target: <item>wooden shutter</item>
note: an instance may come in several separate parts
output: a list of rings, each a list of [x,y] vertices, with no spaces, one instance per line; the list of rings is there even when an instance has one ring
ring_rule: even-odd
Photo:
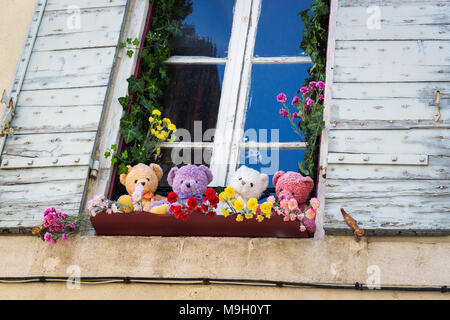
[[[0,141],[1,152],[0,175],[0,228],[17,229],[31,227],[40,223],[44,208],[54,206],[69,214],[79,214],[92,160],[92,156],[107,94],[127,6],[127,0],[38,0],[23,50],[8,98],[13,98],[15,110],[6,109],[2,117],[6,124],[12,119],[10,125],[14,130],[13,137],[2,137]]]
[[[450,167],[450,40],[450,1],[364,1],[338,0],[336,16],[335,43],[331,97],[328,107],[328,158],[325,195],[324,229],[329,232],[339,233],[349,230],[342,218],[340,208],[345,208],[369,234],[450,234],[450,195],[449,191]],[[436,98],[440,91],[440,118],[435,122]],[[376,19],[379,12],[379,27],[368,19]]]

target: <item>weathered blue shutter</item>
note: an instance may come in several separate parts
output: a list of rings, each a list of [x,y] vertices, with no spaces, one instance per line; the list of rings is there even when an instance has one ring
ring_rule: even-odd
[[[0,138],[1,153],[0,174],[0,228],[15,229],[28,228],[40,223],[44,209],[53,205],[69,214],[79,214],[85,189],[106,97],[127,7],[127,0],[38,0],[26,40],[9,95],[14,100],[15,108],[10,126],[14,129],[14,136]],[[11,118],[13,110],[6,109],[2,119]]]

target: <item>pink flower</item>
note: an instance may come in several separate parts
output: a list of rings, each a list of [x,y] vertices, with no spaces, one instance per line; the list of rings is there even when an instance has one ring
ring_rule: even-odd
[[[298,113],[294,112],[292,115],[292,116],[294,119],[298,117]]]
[[[320,88],[324,89],[325,87],[325,83],[322,81],[318,81],[316,85]]]
[[[324,99],[324,95],[323,94],[319,94],[318,99],[319,100],[323,100]]]
[[[283,219],[284,222],[290,221],[290,218],[287,214]]]
[[[291,105],[294,106],[298,103],[299,99],[299,97],[298,96],[294,96],[293,101],[292,99]]]
[[[301,91],[303,95],[309,92],[309,91],[308,87],[303,87],[299,90]]]
[[[294,214],[290,214],[289,217],[290,217],[290,221],[295,221],[296,219],[296,215]]]
[[[284,109],[280,109],[280,113],[284,119],[285,118],[287,117],[289,113],[285,110]]]
[[[44,240],[47,242],[50,242],[52,238],[52,234],[48,232],[46,232],[44,236]]]
[[[133,204],[142,201],[142,198],[144,190],[144,186],[141,184],[137,184],[134,189],[132,196],[132,202]]]
[[[320,201],[316,198],[311,198],[310,203],[311,207],[316,210],[317,209],[320,207]]]
[[[314,100],[313,100],[308,97],[306,100],[306,104],[310,106],[314,103]]]
[[[276,201],[274,196],[272,195],[270,196],[265,200],[272,205],[276,202],[274,201]]]
[[[76,228],[76,224],[73,222],[71,222],[70,225],[71,228],[75,229]]]
[[[309,84],[309,87],[314,90],[315,89],[319,88],[317,87],[317,83],[313,81],[312,80]]]
[[[291,209],[291,211],[296,209],[298,208],[298,204],[296,199],[294,198],[290,199],[288,202],[288,207],[290,211]]]
[[[309,208],[305,213],[305,217],[309,219],[314,219],[316,214],[315,210],[313,208]]]
[[[277,100],[278,102],[282,102],[282,103],[286,102],[286,95],[283,93],[279,93],[277,96]]]
[[[303,225],[300,226],[300,231],[303,232],[306,230],[306,227]]]
[[[68,238],[66,234],[63,234],[62,236],[62,240],[65,241],[67,241]]]
[[[288,201],[286,200],[281,200],[280,204],[281,208],[286,209],[288,209],[289,205],[288,206]]]

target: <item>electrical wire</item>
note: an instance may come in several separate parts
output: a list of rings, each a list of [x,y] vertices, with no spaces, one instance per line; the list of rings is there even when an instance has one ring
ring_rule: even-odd
[[[71,282],[75,281],[80,284],[93,285],[121,283],[128,284],[190,285],[229,285],[252,286],[274,287],[283,288],[307,288],[330,289],[371,290],[405,291],[426,292],[436,292],[447,293],[449,288],[445,285],[441,286],[416,287],[418,286],[374,286],[361,284],[357,282],[353,284],[306,283],[266,280],[238,279],[222,279],[200,278],[158,278],[136,277],[81,277],[76,280],[72,277],[61,277],[37,276],[35,277],[0,277],[0,284],[40,283],[52,283]]]

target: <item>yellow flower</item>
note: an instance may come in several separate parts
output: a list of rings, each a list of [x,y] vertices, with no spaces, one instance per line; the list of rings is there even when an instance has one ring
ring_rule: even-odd
[[[223,208],[222,207],[222,212],[225,218],[229,216],[230,212],[227,210]]]
[[[152,128],[151,130],[151,134],[154,135],[156,132],[156,130]]]
[[[173,124],[169,124],[168,127],[168,129],[174,132],[176,132],[177,129],[175,125]]]
[[[154,118],[153,117],[149,117],[149,121],[151,124],[154,120]]]
[[[241,211],[244,207],[244,205],[243,201],[239,199],[240,200],[235,200],[232,202],[233,206],[237,211]]]
[[[227,200],[227,196],[225,192],[221,192],[219,195],[219,199],[222,201],[223,201]]]
[[[156,150],[157,155],[159,155],[161,153],[161,149],[159,146]]]
[[[157,130],[162,130],[162,127],[158,125],[157,128]]]
[[[243,216],[240,214],[238,214],[236,218],[236,221],[240,222],[243,221]]]
[[[264,220],[264,216],[260,215],[259,214],[256,218],[257,221],[260,222],[263,220]]]
[[[254,212],[256,211],[258,204],[257,199],[255,198],[250,198],[248,201],[247,205],[249,209],[253,211]]]
[[[161,113],[158,109],[154,109],[156,110],[153,110],[152,114],[155,115],[160,116],[161,114]]]
[[[248,212],[245,214],[245,218],[248,219],[252,219],[253,218],[253,214],[252,214]]]
[[[230,198],[234,197],[235,193],[235,191],[233,187],[227,187],[225,190],[225,192],[228,198]]]
[[[163,118],[162,121],[167,124],[169,125],[171,123],[170,119],[166,118]]]
[[[266,213],[266,218],[269,219],[271,218],[271,213]]]
[[[159,135],[158,133],[157,138],[164,141],[165,139],[166,141],[166,137],[164,135],[160,134]]]
[[[270,203],[266,202],[261,205],[261,211],[266,214],[266,216],[271,214],[271,211],[272,207]]]

